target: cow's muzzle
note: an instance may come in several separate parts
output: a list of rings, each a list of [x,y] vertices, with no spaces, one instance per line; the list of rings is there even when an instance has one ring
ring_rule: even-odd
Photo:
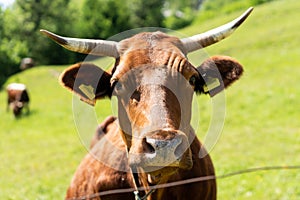
[[[135,145],[140,146],[140,148],[132,148],[129,152],[129,164],[132,166],[142,167],[147,171],[158,170],[164,167],[172,167],[186,169],[190,169],[193,165],[191,152],[189,142],[187,136],[183,132],[176,130],[158,130],[146,134],[139,142],[141,144],[132,144]]]

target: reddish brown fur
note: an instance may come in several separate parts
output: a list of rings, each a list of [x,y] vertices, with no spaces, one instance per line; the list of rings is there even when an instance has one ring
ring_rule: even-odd
[[[92,148],[91,153],[87,154],[82,161],[73,177],[72,182],[67,192],[66,199],[76,197],[78,198],[104,191],[116,189],[134,188],[131,174],[115,170],[98,161],[93,155],[97,154],[100,158],[106,155],[114,162],[124,166],[128,166],[126,151],[126,147],[123,142],[119,132],[119,126],[117,121],[112,121],[102,129],[107,131],[102,132],[108,141],[110,141],[119,148],[123,150],[122,153],[112,153],[110,146],[105,142],[101,142],[102,136],[99,142]],[[208,181],[156,190],[157,191],[152,195],[151,200],[158,199],[168,200],[197,199],[208,199],[206,200],[216,199],[216,184],[214,180]],[[171,182],[210,175],[214,175],[214,170],[211,159],[208,155],[201,159],[198,158],[201,145],[198,139],[196,137],[191,146],[191,149],[193,153],[194,165],[192,169],[188,171],[184,170],[180,170],[169,178],[166,182]],[[132,192],[122,194],[101,196],[101,200],[106,200],[111,199],[115,200],[134,199],[134,196]],[[100,199],[99,197],[90,199]],[[98,132],[95,133],[98,137]],[[111,119],[114,117],[108,117]],[[108,155],[113,155],[113,157]]]
[[[95,134],[93,139],[92,140],[90,145],[90,149],[92,149],[96,143],[100,140],[103,135],[104,137],[104,134],[108,132],[108,126],[116,120],[116,117],[112,116],[110,116],[106,118],[98,127]]]
[[[139,171],[139,183],[148,191],[148,187],[153,184],[170,182],[198,177],[214,175],[214,170],[212,162],[208,154],[203,158],[199,158],[201,144],[190,125],[191,115],[191,104],[194,90],[200,93],[209,93],[212,97],[239,78],[242,73],[242,68],[239,63],[228,57],[215,56],[205,61],[200,67],[196,68],[187,60],[185,51],[179,39],[159,32],[153,33],[142,33],[119,43],[120,58],[117,59],[114,69],[110,72],[106,72],[92,64],[81,63],[71,67],[62,74],[61,79],[63,85],[78,94],[86,102],[94,104],[95,100],[107,96],[116,95],[118,99],[118,121],[113,117],[107,118],[99,127],[91,144],[91,152],[83,159],[76,172],[66,195],[66,199],[77,198],[103,191],[115,189],[130,188],[134,187],[133,179],[129,167],[137,167]],[[216,184],[215,180],[200,182],[157,190],[149,196],[147,200],[181,200],[216,199]],[[153,150],[158,151],[146,140],[153,141],[161,141],[172,145],[179,137],[181,142],[178,146],[182,156],[180,161],[162,167],[160,163],[166,162],[161,157],[154,163],[146,155],[151,154]],[[205,82],[207,78],[219,78],[221,85],[209,91],[204,91]],[[134,199],[133,193],[101,196],[102,199]],[[78,87],[83,84],[91,86],[94,91],[95,97],[91,98]],[[185,142],[190,142],[189,148],[184,149]],[[195,82],[189,82],[192,77],[196,77]],[[134,90],[127,90],[129,86],[133,86]],[[147,172],[147,168],[156,170]],[[164,168],[156,169],[156,165]],[[151,180],[146,178],[151,175]],[[145,156],[136,156],[136,154]]]
[[[113,149],[110,146],[108,142],[101,142],[101,139],[105,138],[118,148],[123,150],[126,148],[119,135],[117,122],[112,120],[115,117],[109,117],[107,122],[111,122],[105,124],[105,127],[102,127],[102,132],[103,136],[100,137],[100,141],[93,146],[91,150],[91,153],[87,154],[79,166],[74,176],[71,184],[67,192],[66,199],[74,197],[80,198],[79,197],[97,193],[97,192],[115,189],[124,188],[129,188],[133,187],[132,178],[130,174],[124,172],[118,171],[108,167],[96,159],[94,156],[102,157],[105,156],[114,161],[122,160],[121,165],[127,166],[126,157],[126,152],[119,153],[113,154],[111,153]],[[109,199],[129,199],[133,196],[131,192],[130,194],[114,195],[109,196]],[[99,133],[97,130],[96,134],[96,138],[98,138]],[[104,195],[101,199],[107,199]],[[99,197],[92,199],[100,199]]]

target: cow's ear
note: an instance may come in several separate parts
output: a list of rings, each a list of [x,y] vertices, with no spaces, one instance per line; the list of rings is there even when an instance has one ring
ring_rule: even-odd
[[[230,85],[235,81],[239,79],[243,72],[243,68],[242,68],[241,64],[232,58],[227,56],[213,56],[202,63],[200,67],[197,68],[198,72],[199,72],[202,79],[199,84],[199,85],[196,86],[196,92],[204,93],[208,93],[211,97],[217,94]]]
[[[63,86],[80,96],[81,100],[91,105],[95,105],[96,99],[107,97],[111,97],[111,88],[110,84],[111,74],[110,74],[93,64],[89,63],[78,63],[71,66],[64,71],[60,76],[60,81]]]

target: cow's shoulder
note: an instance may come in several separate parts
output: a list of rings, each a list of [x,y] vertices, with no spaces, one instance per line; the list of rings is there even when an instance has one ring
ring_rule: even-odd
[[[93,195],[103,191],[126,188],[131,188],[133,187],[132,183],[132,179],[130,175],[125,171],[120,171],[111,167],[106,163],[102,161],[97,159],[92,153],[88,153],[85,157],[77,169],[74,175],[70,185],[67,191],[66,199],[75,198],[79,198],[88,195]],[[115,157],[115,156],[110,155],[111,160],[117,163],[120,162],[122,163],[122,155],[120,154]],[[101,199],[105,199],[103,196]]]
[[[126,147],[120,135],[118,121],[116,118],[111,116],[106,118],[98,127],[97,129],[94,143],[91,148],[78,167],[75,173],[67,192],[67,198],[80,197],[81,195],[92,194],[103,191],[125,188],[132,188],[132,176],[128,173],[129,169],[127,159]]]
[[[106,134],[111,132],[113,133],[118,128],[116,124],[116,119],[118,119],[114,116],[109,116],[100,124],[98,126],[94,135],[93,139],[91,140],[90,149],[92,149],[95,144]]]

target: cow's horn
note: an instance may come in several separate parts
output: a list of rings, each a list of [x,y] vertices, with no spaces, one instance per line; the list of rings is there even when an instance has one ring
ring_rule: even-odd
[[[242,24],[252,11],[254,7],[250,7],[247,11],[244,12],[241,16],[230,22],[226,24],[211,30],[204,33],[192,36],[187,38],[181,39],[185,48],[187,52],[188,53],[208,46],[218,42],[227,37],[231,34]]]
[[[102,56],[108,56],[117,58],[119,55],[117,48],[117,42],[113,41],[100,40],[86,39],[63,37],[42,29],[43,30],[39,30],[48,37],[65,48],[72,51],[86,54],[90,54]]]

